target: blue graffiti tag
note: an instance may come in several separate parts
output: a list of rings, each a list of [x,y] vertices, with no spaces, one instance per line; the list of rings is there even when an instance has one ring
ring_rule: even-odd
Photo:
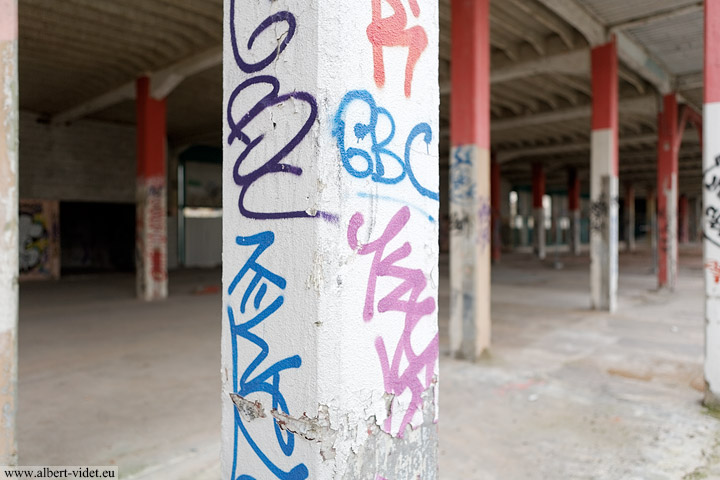
[[[421,195],[437,201],[440,193],[431,191],[420,184],[415,175],[411,162],[412,145],[416,138],[421,137],[428,147],[433,139],[432,129],[428,123],[419,123],[412,130],[405,143],[404,158],[391,151],[388,146],[395,137],[396,125],[393,117],[387,109],[378,106],[372,95],[367,90],[355,90],[347,93],[343,99],[334,118],[333,133],[340,151],[343,165],[347,172],[355,178],[363,178],[370,177],[374,182],[384,184],[396,184],[400,182],[407,176],[414,187]],[[371,144],[370,152],[362,148],[346,147],[346,114],[350,105],[356,102],[365,103],[369,108],[370,114],[367,123],[359,122],[353,125],[353,132],[358,141],[363,140],[369,136]],[[378,126],[379,120],[384,117],[390,123],[390,131],[384,139],[378,139]],[[387,176],[384,159],[399,166],[399,173],[393,176]],[[357,169],[352,165],[351,160],[360,157],[365,169]]]
[[[457,147],[454,153],[450,171],[451,180],[450,191],[450,199],[452,203],[465,204],[472,203],[476,195],[476,183],[473,178],[473,170],[472,147]]]
[[[300,368],[302,361],[299,355],[289,357],[275,363],[260,373],[256,372],[269,355],[270,348],[267,342],[250,331],[276,313],[284,303],[284,297],[279,295],[261,310],[270,283],[282,291],[288,286],[286,280],[257,263],[259,258],[274,243],[275,237],[273,232],[268,231],[248,237],[237,236],[236,243],[240,246],[256,246],[255,250],[228,286],[228,296],[232,297],[241,281],[249,274],[253,275],[240,300],[239,308],[234,310],[232,306],[227,307],[232,341],[233,389],[236,394],[244,398],[251,394],[265,394],[271,397],[272,409],[288,415],[289,409],[280,387],[280,376],[283,371]],[[263,451],[250,434],[239,412],[235,409],[234,449],[232,473],[232,478],[236,480],[255,480],[250,475],[237,475],[238,463],[238,444],[240,432],[257,456],[276,478],[286,480],[304,480],[310,475],[305,464],[299,464],[287,472],[279,468]],[[247,341],[261,351],[239,376],[238,351],[239,347],[238,342]],[[274,419],[274,430],[279,447],[286,457],[292,456],[295,444],[293,434],[282,430],[278,422]],[[236,314],[239,309],[238,317],[245,314],[249,300],[254,291],[255,293],[252,303],[256,313],[250,320],[240,323],[236,323]],[[247,351],[249,345],[245,344],[242,348]]]
[[[258,75],[243,82],[232,91],[228,101],[226,114],[230,132],[226,143],[231,146],[237,140],[246,146],[236,159],[233,171],[234,182],[241,188],[238,205],[241,214],[248,218],[259,219],[313,218],[318,217],[336,224],[339,218],[333,214],[320,211],[311,213],[305,210],[277,212],[260,212],[251,210],[246,206],[245,198],[251,186],[265,175],[284,173],[298,176],[302,175],[302,168],[281,162],[289,157],[302,141],[306,138],[317,118],[318,109],[316,99],[309,93],[295,91],[281,96],[279,79],[270,75]],[[243,130],[264,111],[281,105],[289,99],[305,105],[309,108],[309,114],[295,135],[288,143],[282,146],[261,165],[250,173],[240,174],[240,168],[255,148],[262,144],[266,136],[273,134],[274,126],[267,132],[252,138]],[[295,34],[297,23],[292,13],[285,11],[274,13],[262,22],[253,32],[247,42],[247,49],[252,50],[259,35],[276,23],[284,23],[288,25],[288,30],[283,39],[263,60],[252,64],[241,57],[235,25],[235,16],[236,0],[230,0],[230,32],[233,55],[237,65],[244,73],[253,74],[261,71],[273,62],[287,47]],[[233,114],[234,104],[239,95],[248,88],[257,85],[268,86],[272,89],[237,121]]]

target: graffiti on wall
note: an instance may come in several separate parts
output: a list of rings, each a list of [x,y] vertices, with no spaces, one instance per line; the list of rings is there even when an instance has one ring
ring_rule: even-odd
[[[399,183],[407,177],[418,193],[425,197],[439,201],[439,193],[428,189],[419,182],[413,169],[425,167],[421,165],[412,166],[413,146],[417,139],[424,143],[428,150],[433,137],[432,130],[429,124],[423,122],[415,125],[406,139],[402,158],[388,147],[396,135],[396,122],[388,110],[377,105],[373,96],[366,90],[349,91],[341,102],[334,119],[333,135],[335,136],[345,170],[355,178],[371,178],[373,182],[393,185]],[[370,143],[364,148],[356,146],[348,147],[349,143],[346,138],[348,127],[353,131],[355,144],[367,139]],[[383,119],[389,123],[390,129],[385,138],[378,138],[378,126]],[[353,104],[365,106],[365,108],[352,109]],[[369,117],[359,116],[369,111]],[[357,118],[354,122],[348,120],[348,117]]]
[[[303,363],[299,355],[293,355],[268,366],[266,361],[270,353],[270,346],[257,332],[263,328],[263,322],[272,322],[273,315],[282,307],[284,300],[282,293],[287,287],[286,279],[261,265],[259,257],[275,243],[275,235],[270,230],[250,237],[236,237],[236,244],[242,247],[255,247],[253,252],[231,282],[227,291],[231,304],[227,308],[232,341],[233,391],[240,397],[247,400],[250,395],[267,395],[273,410],[286,414],[291,412],[282,392],[281,376],[286,370],[299,369]],[[238,444],[240,434],[271,473],[277,478],[302,480],[308,477],[308,468],[301,462],[288,472],[283,471],[267,452],[277,448],[260,445],[250,432],[238,409],[233,412],[235,417],[234,450],[232,477],[247,480],[253,478],[246,475],[239,475]],[[292,457],[295,446],[294,433],[283,431],[276,418],[273,423],[277,445],[286,457]],[[254,360],[244,368],[239,365],[238,350],[260,351]],[[250,279],[243,290],[238,288],[246,277]]]
[[[59,278],[60,272],[59,233],[58,222],[59,208],[57,202],[45,201],[21,200],[19,206],[19,262],[20,278],[27,279]]]
[[[138,189],[139,193],[137,207],[136,243],[138,290],[145,299],[162,298],[166,297],[167,281],[167,250],[166,189],[164,177],[152,177],[148,178],[138,178]]]
[[[246,196],[253,186],[266,176],[287,175],[302,176],[302,167],[290,163],[293,152],[306,138],[317,118],[318,108],[315,97],[309,93],[300,91],[280,94],[281,86],[279,79],[270,74],[259,74],[244,81],[234,88],[227,103],[227,122],[230,132],[226,143],[231,146],[238,142],[244,146],[236,158],[233,170],[234,183],[241,188],[238,200],[239,213],[248,218],[257,219],[321,218],[334,223],[338,221],[337,216],[327,212],[304,209],[271,212],[254,210],[246,205]],[[235,62],[241,71],[247,74],[258,74],[273,62],[289,45],[296,32],[297,20],[291,12],[283,11],[272,14],[258,25],[247,41],[247,49],[251,51],[260,34],[277,24],[285,24],[289,29],[279,43],[264,59],[254,63],[246,62],[240,53],[240,46],[235,24],[236,0],[230,0],[230,35]],[[289,126],[294,133],[284,145],[272,134],[277,127],[277,123],[255,121],[264,113],[276,111],[286,102],[292,102],[295,108],[305,107],[306,113],[304,121]],[[239,98],[247,101],[247,91],[256,92],[270,90],[248,110],[235,108]],[[252,137],[246,131],[253,122],[257,128],[264,126],[271,129]],[[294,122],[297,116],[277,115],[278,121]],[[276,148],[258,149],[264,142],[270,142]],[[261,158],[255,158],[261,150],[265,156]]]
[[[400,235],[412,215],[408,207],[402,207],[394,216],[378,239],[366,244],[359,244],[358,232],[365,222],[363,214],[358,212],[351,218],[347,235],[349,246],[361,256],[372,255],[372,264],[367,285],[363,316],[364,322],[370,322],[376,313],[401,312],[405,314],[404,330],[396,346],[387,346],[383,337],[379,336],[376,340],[375,345],[382,369],[386,392],[397,398],[407,391],[411,392],[411,400],[396,432],[391,431],[393,420],[392,414],[385,420],[384,431],[403,437],[405,430],[417,412],[422,410],[423,404],[422,394],[434,383],[435,368],[439,352],[437,334],[418,354],[413,346],[412,341],[413,333],[422,318],[435,312],[436,306],[435,300],[431,295],[421,299],[427,285],[427,280],[423,270],[410,268],[397,264],[411,255],[412,247],[408,241],[397,249],[386,254],[385,250],[390,242]],[[401,281],[396,287],[376,302],[376,290],[378,278],[386,277]]]
[[[418,25],[408,28],[408,16],[405,8],[401,0],[384,0],[394,10],[391,17],[382,17],[382,0],[372,0],[372,22],[367,29],[367,36],[373,47],[374,77],[377,86],[381,88],[385,85],[385,67],[383,47],[406,47],[409,51],[406,65],[404,85],[404,92],[406,97],[411,97],[413,77],[416,65],[421,55],[428,45],[427,35],[423,27]],[[416,19],[422,14],[417,0],[409,0],[411,12]]]
[[[704,237],[720,248],[720,156],[715,157],[715,164],[704,172],[703,177],[703,185],[707,194],[706,199],[705,216],[703,232]]]

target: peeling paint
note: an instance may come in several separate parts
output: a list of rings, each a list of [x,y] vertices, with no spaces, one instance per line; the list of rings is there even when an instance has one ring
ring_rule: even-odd
[[[259,401],[250,401],[245,399],[239,395],[231,393],[230,396],[237,410],[246,421],[252,421],[261,418],[266,418],[265,410]]]

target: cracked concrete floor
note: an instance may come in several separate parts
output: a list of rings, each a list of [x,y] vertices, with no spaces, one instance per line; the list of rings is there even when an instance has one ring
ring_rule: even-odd
[[[493,348],[488,358],[474,364],[441,357],[440,474],[441,479],[681,479],[720,478],[720,423],[699,404],[702,395],[703,317],[702,260],[698,246],[681,249],[680,278],[676,294],[657,293],[647,253],[621,254],[619,310],[613,315],[589,311],[588,258],[561,256],[565,268],[554,270],[552,254],[544,264],[524,254],[505,255],[493,272]],[[158,304],[144,304],[134,299],[134,277],[127,275],[72,277],[55,284],[26,283],[21,286],[19,449],[22,465],[118,464],[123,479],[219,479],[219,367],[220,303],[218,271],[183,271],[171,275],[171,300]],[[441,348],[447,349],[448,282],[445,268],[440,293]]]

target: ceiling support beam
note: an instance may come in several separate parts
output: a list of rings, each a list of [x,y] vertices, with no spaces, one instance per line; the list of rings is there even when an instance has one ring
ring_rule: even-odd
[[[673,9],[665,10],[661,12],[646,16],[633,19],[619,23],[610,26],[610,32],[612,33],[633,28],[642,27],[654,23],[693,13],[702,12],[703,10],[704,2],[698,0],[698,2]]]
[[[219,65],[222,63],[222,47],[217,47],[187,58],[160,70],[149,74],[151,81],[151,96],[158,100],[167,97],[184,79]],[[51,118],[51,124],[63,124],[71,122],[105,109],[127,100],[135,99],[135,79],[115,89],[93,98],[56,115]]]
[[[674,77],[640,45],[620,31],[614,32],[617,43],[619,59],[634,71],[657,88],[661,94],[666,94],[672,91],[675,81]],[[610,33],[603,24],[575,0],[537,0],[573,26],[585,36],[591,46],[597,46],[606,43],[610,38]]]

